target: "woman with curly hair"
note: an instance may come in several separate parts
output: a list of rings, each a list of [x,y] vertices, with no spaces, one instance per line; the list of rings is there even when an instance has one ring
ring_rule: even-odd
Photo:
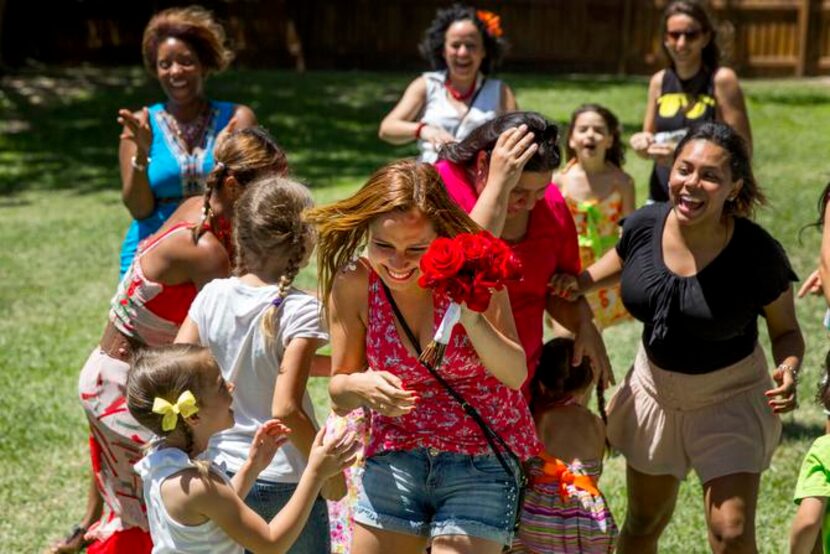
[[[517,105],[512,90],[501,81],[490,77],[500,62],[505,46],[499,15],[458,4],[448,8],[440,10],[426,31],[419,47],[421,53],[431,64],[433,71],[424,73],[410,84],[397,104],[381,122],[379,133],[381,139],[392,144],[405,144],[415,140],[419,143],[420,160],[431,163],[436,160],[438,151],[442,145],[464,139],[473,129],[501,114],[517,110]]]
[[[123,201],[133,219],[122,246],[120,260],[120,276],[124,274],[131,264],[139,242],[159,229],[185,197],[203,194],[206,177],[214,166],[214,145],[231,131],[255,125],[257,120],[252,110],[244,105],[209,100],[205,95],[204,84],[208,75],[226,69],[233,57],[233,52],[227,47],[225,31],[209,11],[197,6],[164,10],[153,16],[145,29],[142,42],[142,51],[145,67],[149,74],[158,80],[167,100],[133,112],[126,109],[119,109],[118,120],[124,127],[120,136],[119,157]]]

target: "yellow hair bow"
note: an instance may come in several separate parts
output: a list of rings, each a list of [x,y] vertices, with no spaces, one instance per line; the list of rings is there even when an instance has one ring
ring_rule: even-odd
[[[195,415],[199,410],[196,404],[196,398],[189,389],[180,394],[176,402],[172,404],[168,401],[159,397],[155,397],[152,408],[152,412],[158,414],[163,415],[162,426],[162,431],[172,431],[176,426],[179,413],[185,418]]]

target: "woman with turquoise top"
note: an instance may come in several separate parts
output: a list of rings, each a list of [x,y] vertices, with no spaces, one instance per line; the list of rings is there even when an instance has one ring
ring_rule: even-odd
[[[214,145],[230,132],[256,124],[255,114],[248,106],[206,99],[204,91],[205,78],[211,73],[223,71],[230,63],[234,53],[227,47],[224,29],[206,9],[193,6],[165,10],[155,15],[145,28],[142,44],[143,59],[147,71],[158,80],[167,100],[134,112],[122,108],[118,113],[118,122],[124,126],[120,139],[119,158],[122,182],[122,199],[133,219],[121,248],[120,271],[121,276],[130,265],[139,242],[159,229],[185,198],[203,193],[205,178],[214,166]]]

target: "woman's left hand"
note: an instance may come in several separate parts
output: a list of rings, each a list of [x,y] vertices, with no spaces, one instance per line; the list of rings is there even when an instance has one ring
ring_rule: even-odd
[[[765,392],[768,399],[768,403],[775,413],[785,413],[794,410],[797,406],[797,396],[796,383],[791,370],[779,367],[773,372],[772,377],[774,381],[778,386]]]

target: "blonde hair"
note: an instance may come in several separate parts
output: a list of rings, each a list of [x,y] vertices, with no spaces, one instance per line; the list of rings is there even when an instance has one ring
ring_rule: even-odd
[[[449,196],[439,175],[433,166],[410,159],[389,164],[376,171],[360,190],[350,197],[332,204],[310,210],[306,214],[306,219],[318,228],[318,278],[324,307],[327,307],[335,275],[349,264],[365,245],[370,223],[378,217],[395,211],[406,212],[416,208],[430,220],[439,236],[450,237],[463,232],[476,232],[481,229],[468,215],[455,204]]]
[[[189,390],[196,398],[198,408],[204,394],[211,388],[215,375],[221,373],[217,363],[207,348],[190,344],[171,344],[158,347],[141,349],[135,355],[127,378],[126,393],[127,406],[130,413],[139,423],[157,436],[177,443],[181,442],[189,456],[193,457],[194,442],[191,430],[181,417],[177,418],[175,428],[166,432],[162,427],[163,415],[153,412],[153,406],[156,396],[174,404],[182,393]],[[208,469],[205,465],[200,471]]]
[[[172,8],[161,11],[153,16],[144,31],[142,39],[142,54],[146,70],[153,76],[157,75],[156,65],[159,45],[168,38],[175,38],[184,42],[194,50],[200,62],[207,72],[220,72],[227,68],[234,57],[234,53],[227,45],[227,38],[224,28],[215,19],[211,12],[202,7],[195,5],[183,8]]]
[[[269,257],[279,257],[285,260],[285,265],[278,283],[278,293],[262,320],[262,331],[269,340],[276,336],[277,312],[307,257],[309,249],[313,249],[315,234],[314,226],[302,219],[302,212],[313,206],[312,194],[304,185],[286,178],[272,175],[251,183],[235,205],[233,234],[236,256],[235,274],[239,275],[261,269]]]
[[[245,187],[252,181],[269,174],[284,175],[288,170],[287,160],[284,152],[269,133],[261,127],[257,126],[233,132],[216,146],[214,169],[207,175],[201,222],[192,230],[195,243],[205,231],[205,223],[212,219],[210,200],[213,193],[221,187],[227,177],[232,176],[240,186]]]

